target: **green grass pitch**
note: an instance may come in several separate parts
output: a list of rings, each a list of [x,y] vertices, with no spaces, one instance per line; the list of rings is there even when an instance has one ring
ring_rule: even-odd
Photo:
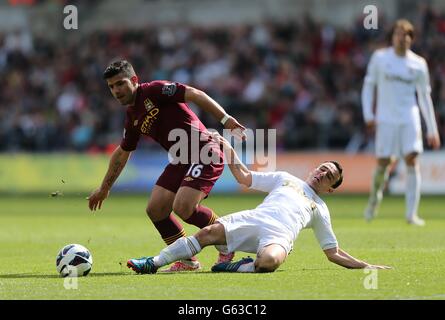
[[[405,200],[401,197],[385,197],[378,219],[369,224],[361,218],[366,201],[366,196],[328,196],[326,201],[330,209],[334,229],[341,247],[354,256],[372,263],[391,265],[395,269],[378,271],[373,283],[377,288],[366,289],[364,284],[371,280],[363,270],[349,270],[330,263],[320,249],[311,230],[303,230],[294,244],[294,250],[283,265],[273,274],[212,274],[209,269],[217,258],[217,251],[212,247],[207,248],[198,256],[203,265],[203,272],[147,275],[136,275],[124,265],[128,258],[157,254],[165,245],[144,212],[147,200],[147,196],[119,196],[112,194],[99,212],[92,214],[87,208],[85,197],[49,196],[0,197],[0,299],[132,299],[168,300],[173,299],[200,300],[252,299],[267,300],[283,299],[287,300],[308,299],[445,299],[445,238],[444,197],[422,197],[420,211],[428,224],[423,228],[408,226],[403,219]],[[77,289],[65,289],[64,279],[58,277],[55,267],[55,258],[59,249],[68,243],[79,243],[90,249],[94,259],[92,272],[86,277],[78,279]],[[203,202],[221,215],[254,207],[261,202],[263,195],[215,195]],[[185,226],[188,234],[193,234],[197,229],[192,226]],[[238,252],[236,258],[248,255]]]

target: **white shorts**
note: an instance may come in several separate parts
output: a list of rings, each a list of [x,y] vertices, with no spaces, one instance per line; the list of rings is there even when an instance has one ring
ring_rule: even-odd
[[[216,220],[216,221],[224,225],[228,252],[240,251],[257,254],[265,247],[272,244],[277,244],[282,246],[288,255],[293,248],[293,237],[283,226],[279,221],[270,218],[271,214],[268,210],[262,209],[255,209],[242,211],[227,215]]]
[[[376,134],[375,151],[377,158],[403,157],[413,152],[419,153],[423,152],[422,132],[420,122],[413,124],[405,124],[401,125],[385,123],[377,123]]]

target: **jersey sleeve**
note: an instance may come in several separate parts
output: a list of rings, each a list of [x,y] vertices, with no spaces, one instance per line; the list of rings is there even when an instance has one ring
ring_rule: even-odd
[[[186,86],[178,82],[158,81],[154,81],[149,84],[147,89],[150,97],[152,97],[155,102],[166,103],[181,103],[185,102],[185,94]]]
[[[252,183],[250,189],[266,192],[270,192],[274,189],[280,186],[284,178],[288,174],[285,172],[263,172],[251,171],[252,179]]]
[[[431,88],[429,76],[429,72],[427,63],[423,60],[421,69],[418,76],[416,89],[418,98],[419,106],[425,121],[427,129],[428,134],[433,135],[438,135],[437,123],[435,117],[434,108],[431,97]]]
[[[378,76],[378,53],[374,52],[371,57],[367,67],[367,70],[366,75],[364,81],[366,83],[375,84],[373,85],[377,84]]]
[[[140,138],[140,133],[130,128],[128,119],[127,117],[125,124],[125,126],[122,139],[120,145],[123,150],[128,152],[133,151],[136,149],[138,142]]]
[[[424,91],[425,92],[429,94],[431,93],[431,88],[429,74],[428,66],[426,62],[426,61],[423,60],[421,69],[419,73],[419,76],[417,80],[417,84],[418,90]]]
[[[323,208],[324,212],[317,212],[314,219],[312,226],[314,232],[320,246],[324,250],[333,248],[338,247],[338,243],[335,235],[332,228],[329,212],[327,208]]]
[[[362,107],[363,117],[366,123],[374,119],[374,115],[372,110],[373,100],[374,88],[377,82],[377,72],[378,74],[377,65],[377,57],[375,52],[371,58],[367,68],[367,72],[365,77],[361,94]]]

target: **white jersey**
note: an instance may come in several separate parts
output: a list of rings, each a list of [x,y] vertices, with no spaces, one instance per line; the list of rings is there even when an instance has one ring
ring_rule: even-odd
[[[420,124],[420,116],[416,96],[417,91],[429,134],[437,132],[437,128],[430,96],[431,91],[428,68],[425,59],[410,50],[402,57],[396,54],[393,47],[389,47],[376,50],[372,56],[367,69],[362,97],[363,115],[366,122],[374,120],[380,123],[397,124]],[[366,85],[377,86],[377,90],[376,113],[375,118],[372,112],[372,91],[364,89]]]
[[[284,229],[282,233],[289,233],[293,240],[296,238],[300,230],[306,228],[312,228],[320,245],[323,250],[337,247],[338,243],[332,229],[329,211],[325,203],[313,190],[307,183],[302,180],[297,178],[286,172],[259,172],[251,171],[252,177],[252,186],[249,188],[269,193],[261,204],[256,209],[263,211],[279,214],[279,216],[270,218],[277,218]]]

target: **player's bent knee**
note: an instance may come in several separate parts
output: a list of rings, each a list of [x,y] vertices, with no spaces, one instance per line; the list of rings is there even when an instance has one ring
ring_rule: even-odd
[[[274,272],[281,264],[281,260],[279,257],[271,255],[265,254],[262,255],[262,256],[258,258],[255,262],[255,272],[260,272],[258,273],[265,272]]]
[[[152,205],[149,204],[146,209],[146,213],[149,218],[153,221],[159,221],[164,219],[168,217],[168,216],[171,212],[171,210],[167,208],[163,208],[162,206],[158,206]]]
[[[255,264],[255,272],[259,273],[263,273],[274,272],[279,266],[279,264],[275,265],[276,264],[270,264],[262,262],[261,263]]]
[[[201,246],[214,245],[221,244],[225,244],[225,233],[223,225],[222,225],[218,223],[202,228],[195,236],[196,240],[197,239]]]
[[[287,255],[283,247],[277,244],[273,244],[263,248],[258,254],[255,263],[255,272],[272,272],[276,270],[284,261]]]
[[[192,214],[195,209],[195,207],[194,205],[182,200],[175,200],[173,204],[173,212],[174,212],[180,217],[184,220],[188,219]]]

